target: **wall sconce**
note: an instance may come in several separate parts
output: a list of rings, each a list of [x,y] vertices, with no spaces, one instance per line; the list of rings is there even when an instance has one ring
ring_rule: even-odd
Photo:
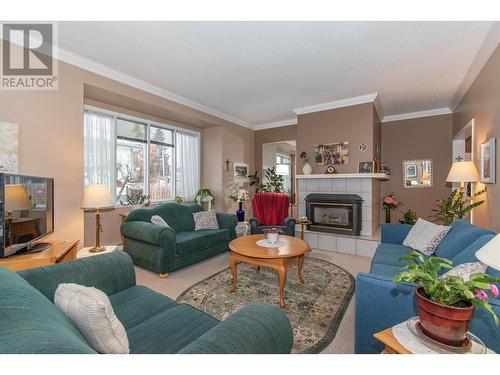
[[[229,172],[230,162],[229,158],[228,160],[227,158],[225,161],[226,168],[226,172]]]

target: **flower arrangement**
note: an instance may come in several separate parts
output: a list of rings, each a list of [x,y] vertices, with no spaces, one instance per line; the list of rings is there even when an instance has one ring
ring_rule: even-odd
[[[433,256],[427,259],[419,252],[413,250],[399,259],[412,262],[408,265],[397,275],[393,279],[394,283],[407,282],[414,283],[423,288],[426,297],[431,301],[441,305],[461,308],[471,306],[471,305],[483,308],[489,312],[493,317],[497,326],[499,325],[499,320],[488,301],[490,297],[495,298],[499,297],[499,291],[497,286],[492,283],[500,282],[500,278],[493,278],[483,273],[476,273],[471,275],[469,280],[465,281],[461,276],[438,276],[438,273],[442,268],[449,269],[453,268],[453,264],[450,260]]]
[[[238,203],[242,203],[248,200],[249,200],[249,196],[248,191],[247,191],[244,189],[240,189],[238,190],[233,190],[230,195],[230,198],[234,201]]]
[[[308,163],[309,159],[309,157],[308,157],[306,152],[304,151],[302,151],[299,156],[301,160],[305,163]]]
[[[394,193],[391,193],[383,198],[383,206],[385,210],[389,210],[394,209],[402,205],[402,202],[398,202],[396,201]]]

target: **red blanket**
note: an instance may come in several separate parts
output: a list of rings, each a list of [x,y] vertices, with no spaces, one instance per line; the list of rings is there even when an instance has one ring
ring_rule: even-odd
[[[281,193],[256,193],[252,201],[252,206],[254,215],[259,221],[260,225],[283,225],[285,219],[288,215],[289,205],[289,198],[287,194]]]

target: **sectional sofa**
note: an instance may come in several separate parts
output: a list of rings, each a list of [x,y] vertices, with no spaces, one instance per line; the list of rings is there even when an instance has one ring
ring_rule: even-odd
[[[23,353],[27,354],[48,353],[64,354],[68,353],[95,354],[77,328],[53,302],[55,290],[60,283],[75,283],[100,289],[109,296],[114,312],[125,328],[129,341],[131,353],[276,353],[290,353],[293,342],[293,335],[289,320],[278,307],[262,303],[249,304],[222,322],[189,305],[176,303],[169,298],[143,286],[137,285],[132,260],[125,252],[115,252],[15,273],[0,266],[0,353]]]
[[[374,338],[373,334],[417,315],[414,294],[415,285],[404,283],[396,285],[392,281],[392,277],[398,273],[406,263],[398,261],[400,257],[412,249],[402,245],[410,229],[411,225],[397,224],[383,224],[381,242],[377,249],[371,264],[370,273],[359,273],[356,279],[355,353],[380,353],[383,349],[383,345]],[[435,256],[451,259],[455,265],[470,262],[478,262],[474,253],[494,236],[493,232],[480,228],[464,221],[457,221],[452,224],[452,228],[436,249]],[[477,309],[471,325],[471,331],[483,340],[488,347],[496,352],[500,352],[500,328],[496,327],[493,319],[490,314],[481,309]],[[489,300],[496,314],[500,316],[500,300]],[[500,277],[500,271],[488,267],[487,273],[494,277]]]

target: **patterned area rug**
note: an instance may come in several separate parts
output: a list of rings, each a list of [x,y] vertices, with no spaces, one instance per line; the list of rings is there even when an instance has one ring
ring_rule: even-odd
[[[342,268],[329,262],[311,257],[306,257],[304,267],[305,284],[300,284],[297,277],[297,265],[289,266],[285,291],[286,313],[292,325],[294,334],[294,345],[291,353],[320,353],[333,339],[354,292],[355,286],[354,277]],[[178,297],[177,302],[190,304],[218,319],[222,320],[245,305],[255,301],[261,301],[272,304],[279,305],[279,291],[277,274],[272,269],[262,268],[258,274],[255,266],[239,263],[237,289],[234,294],[229,293],[232,279],[231,273],[229,268],[223,270],[190,287]]]

